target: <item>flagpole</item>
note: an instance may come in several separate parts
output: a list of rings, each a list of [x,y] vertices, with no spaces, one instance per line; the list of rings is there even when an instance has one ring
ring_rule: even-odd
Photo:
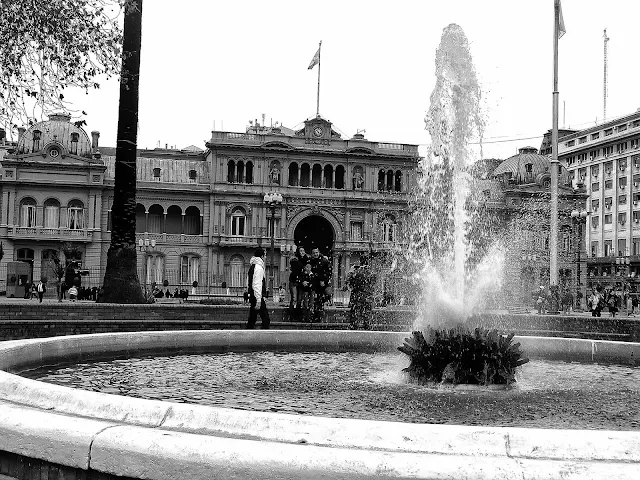
[[[551,169],[550,240],[550,287],[558,287],[558,267],[557,263],[558,257],[558,168],[559,164],[558,157],[558,110],[559,106],[558,101],[559,96],[558,87],[558,47],[560,7],[559,0],[554,0],[553,59],[554,57],[553,88],[553,99],[552,106],[553,110],[552,123],[552,146]]]
[[[321,47],[322,41],[319,42],[318,57],[318,76],[317,97],[317,117],[319,117],[319,109],[320,89],[320,72],[321,64],[320,60],[321,54]]]

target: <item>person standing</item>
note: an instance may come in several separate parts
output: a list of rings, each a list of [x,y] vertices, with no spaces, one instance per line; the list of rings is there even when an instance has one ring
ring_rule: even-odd
[[[42,303],[43,299],[43,296],[46,291],[46,288],[41,279],[37,286],[37,291],[39,302],[40,303]]]
[[[310,262],[315,281],[313,291],[314,305],[313,318],[320,321],[324,310],[325,294],[329,279],[329,261],[320,254],[319,248],[313,247]]]
[[[265,271],[264,264],[265,250],[259,247],[255,250],[254,255],[250,261],[250,267],[248,273],[249,300],[250,304],[249,316],[246,328],[254,330],[257,318],[259,312],[262,324],[261,329],[269,329],[270,321],[265,301],[266,292]]]

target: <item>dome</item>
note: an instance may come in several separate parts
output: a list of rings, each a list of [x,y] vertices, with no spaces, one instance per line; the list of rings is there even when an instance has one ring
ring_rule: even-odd
[[[19,139],[15,153],[19,154],[32,153],[46,150],[48,146],[53,143],[60,145],[70,154],[91,158],[91,142],[86,132],[81,128],[70,122],[70,115],[64,114],[53,114],[49,116],[49,120],[36,123],[23,132]]]
[[[519,153],[503,161],[493,172],[494,177],[504,180],[510,180],[514,183],[518,184],[537,183],[542,183],[544,177],[550,178],[550,168],[551,162],[548,156],[538,154],[538,150],[534,147],[525,147],[519,149]],[[567,180],[567,171],[559,164],[559,184],[564,184]]]

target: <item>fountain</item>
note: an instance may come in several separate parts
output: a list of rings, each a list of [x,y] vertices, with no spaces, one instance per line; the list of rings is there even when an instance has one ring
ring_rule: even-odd
[[[38,366],[118,358],[233,352],[394,352],[406,333],[358,331],[183,331],[100,334],[3,342],[0,346],[0,476],[23,477],[27,467],[109,479],[205,479],[217,475],[234,478],[294,479],[303,478],[482,478],[487,479],[536,478],[636,478],[640,459],[640,432],[431,424],[266,412],[137,398],[79,389],[45,383],[15,374]],[[425,206],[416,217],[423,224],[439,227],[418,232],[411,253],[423,261],[420,278],[425,282],[422,313],[415,326],[451,327],[467,317],[493,276],[500,250],[488,248],[482,259],[470,263],[470,246],[466,241],[465,226],[474,219],[465,208],[470,193],[467,146],[471,136],[483,133],[479,111],[480,91],[471,63],[466,38],[458,25],[447,26],[437,56],[437,82],[428,119],[433,143],[427,161],[431,169],[418,202]],[[640,344],[576,339],[524,337],[515,338],[529,357],[589,363],[599,362],[634,363],[640,354]],[[444,393],[462,398],[470,393]],[[204,378],[203,388],[214,388]],[[447,201],[428,202],[439,197]]]

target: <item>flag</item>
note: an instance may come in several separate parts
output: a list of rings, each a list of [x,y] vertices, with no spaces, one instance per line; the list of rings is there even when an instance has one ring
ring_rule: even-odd
[[[308,70],[313,69],[314,66],[320,62],[320,47],[319,47],[312,60],[309,65]]]
[[[562,11],[561,2],[560,0],[557,0],[558,16],[558,39],[562,37],[566,32],[566,28],[564,23]]]

